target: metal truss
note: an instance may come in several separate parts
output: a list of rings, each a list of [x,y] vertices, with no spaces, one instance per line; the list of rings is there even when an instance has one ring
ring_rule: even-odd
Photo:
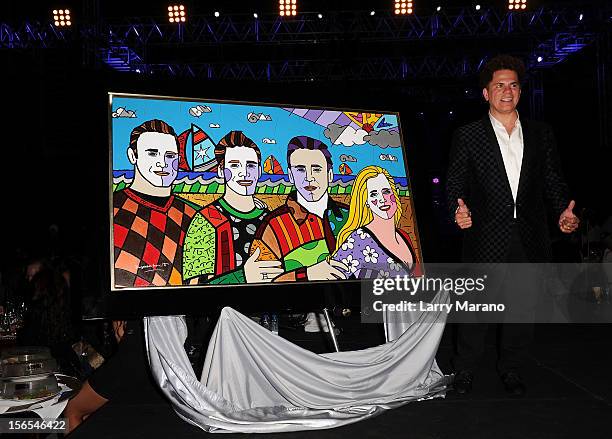
[[[382,81],[403,80],[411,78],[464,78],[475,74],[486,58],[481,57],[467,57],[426,56],[411,58],[366,58],[353,60],[348,64],[342,60],[316,59],[303,59],[287,61],[265,62],[237,62],[142,64],[133,66],[135,72],[174,77],[186,77],[208,79],[246,80],[280,82],[312,82],[322,80],[378,80]]]
[[[352,79],[405,80],[411,78],[460,78],[473,75],[489,54],[481,42],[516,42],[532,69],[552,67],[594,41],[603,27],[610,26],[604,11],[590,10],[573,6],[541,7],[533,11],[511,12],[494,8],[444,10],[425,16],[418,15],[398,17],[391,13],[378,12],[374,17],[363,11],[327,13],[323,18],[306,13],[290,20],[269,14],[256,19],[249,15],[232,15],[217,17],[190,17],[184,26],[147,18],[138,18],[92,25],[82,24],[74,29],[61,30],[49,24],[26,23],[15,29],[0,23],[0,48],[60,47],[72,44],[81,45],[88,55],[85,59],[105,64],[116,70],[147,74],[218,79],[246,79],[272,81],[348,80]],[[457,56],[452,52],[436,50],[437,55],[430,55],[425,46],[414,46],[414,41],[476,41],[480,48],[476,56]],[[323,59],[321,49],[335,45],[356,54],[342,62],[331,57]],[[221,50],[222,55],[217,62],[207,58],[211,50]],[[259,47],[268,61],[254,60],[252,55]],[[398,56],[398,52],[413,54],[405,57]],[[421,56],[415,56],[417,47],[421,49]],[[393,51],[385,52],[385,47],[393,47]],[[313,47],[321,47],[318,53]]]
[[[542,35],[560,31],[579,30],[585,27],[577,7],[559,7],[555,8],[540,8],[534,11],[510,12],[493,8],[484,8],[477,12],[473,7],[454,10],[446,9],[427,16],[413,15],[400,17],[384,11],[371,16],[365,11],[336,12],[327,14],[321,19],[315,14],[304,13],[295,18],[288,19],[272,14],[255,19],[251,16],[241,15],[214,17],[190,17],[186,25],[178,25],[149,18],[110,24],[108,28],[112,35],[124,41],[139,45],[170,44],[217,45],[224,43],[288,43],[292,44],[343,40],[376,41],[410,41],[434,39],[449,39],[483,37],[501,37],[527,35]]]
[[[595,41],[598,36],[594,33],[586,33],[578,34],[561,32],[546,40],[537,45],[533,52],[529,65],[535,68],[544,68],[551,67],[564,61],[568,56],[581,50]]]
[[[67,44],[71,40],[70,35],[66,36],[65,32],[56,27],[51,24],[43,24],[36,22],[31,23],[26,22],[16,29],[5,23],[0,23],[0,49],[6,48],[10,49],[15,48],[21,48],[23,49],[37,47],[43,48],[54,47]]]
[[[315,13],[302,13],[297,18],[285,19],[274,14],[261,16],[257,19],[247,15],[229,15],[216,18],[212,17],[194,16],[183,26],[152,18],[131,18],[119,21],[93,25],[81,25],[78,31],[85,40],[96,36],[111,42],[129,43],[133,45],[174,44],[180,43],[198,45],[247,42],[252,43],[292,43],[333,40],[387,41],[521,36],[526,35],[532,36],[558,32],[579,31],[587,29],[595,12],[583,19],[585,10],[575,6],[559,6],[555,7],[543,7],[532,11],[512,12],[495,8],[484,8],[478,11],[472,8],[446,9],[428,16],[414,15],[399,17],[390,12],[380,12],[373,16],[364,11],[335,12],[329,13],[320,20]],[[15,29],[6,24],[0,24],[0,47],[23,47],[35,45],[46,47],[55,43],[67,40],[74,31],[57,29],[50,24],[26,23]]]

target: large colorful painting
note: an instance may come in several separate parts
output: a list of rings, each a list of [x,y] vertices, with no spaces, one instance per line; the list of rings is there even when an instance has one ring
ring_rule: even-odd
[[[398,114],[317,108],[298,108],[275,105],[121,94],[110,94],[111,204],[111,283],[112,290],[178,286],[237,285],[264,283],[327,281],[393,276],[411,271],[420,257],[419,242],[406,167]]]

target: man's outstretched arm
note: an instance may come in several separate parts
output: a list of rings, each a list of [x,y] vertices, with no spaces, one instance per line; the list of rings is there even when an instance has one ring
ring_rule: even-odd
[[[563,233],[571,233],[577,229],[579,225],[579,219],[574,213],[575,202],[569,199],[569,190],[563,176],[555,138],[551,126],[545,126],[543,140],[544,154],[544,169],[545,195],[548,203],[558,221],[559,230]]]
[[[453,136],[449,161],[446,186],[446,196],[447,204],[451,218],[464,229],[463,225],[471,226],[471,216],[467,207],[467,203],[469,198],[469,188],[468,177],[469,179],[470,158],[467,145],[457,130]]]

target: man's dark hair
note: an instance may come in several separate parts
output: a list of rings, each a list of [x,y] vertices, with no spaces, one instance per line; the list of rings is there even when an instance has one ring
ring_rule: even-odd
[[[290,159],[291,154],[295,151],[299,149],[318,150],[322,152],[326,159],[328,165],[328,169],[331,169],[333,166],[330,152],[326,144],[316,139],[306,136],[296,136],[291,139],[288,144],[287,155],[287,162],[288,166],[291,166]]]
[[[242,146],[254,149],[256,153],[259,162],[261,162],[261,153],[259,147],[241,131],[230,131],[216,144],[214,152],[219,168],[223,168],[224,166],[226,149],[234,147]]]
[[[519,83],[523,82],[525,76],[526,70],[524,62],[520,59],[509,55],[498,55],[487,61],[487,62],[481,70],[479,76],[479,83],[481,89],[487,88],[492,79],[495,72],[501,70],[511,70],[517,73]]]
[[[139,138],[143,133],[150,132],[155,132],[172,135],[174,137],[178,148],[178,142],[176,134],[174,130],[170,125],[163,121],[158,119],[154,119],[145,122],[138,126],[133,129],[131,133],[130,138],[129,148],[133,150],[135,157],[137,157],[137,142]]]

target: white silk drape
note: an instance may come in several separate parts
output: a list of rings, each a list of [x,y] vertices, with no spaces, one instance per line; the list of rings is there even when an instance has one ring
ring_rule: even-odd
[[[412,401],[444,396],[449,380],[438,368],[435,357],[446,319],[446,313],[422,313],[387,326],[387,334],[395,340],[379,346],[358,351],[315,354],[299,347],[267,330],[231,308],[224,308],[210,342],[200,381],[195,375],[183,347],[187,332],[184,320],[179,316],[145,318],[145,329],[150,366],[154,377],[180,417],[208,432],[232,432],[259,433],[331,428],[359,421]]]

